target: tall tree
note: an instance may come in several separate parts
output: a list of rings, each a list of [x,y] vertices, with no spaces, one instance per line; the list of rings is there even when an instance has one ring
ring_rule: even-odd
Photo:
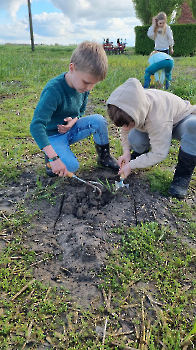
[[[196,0],[187,0],[187,2],[191,9],[193,17],[196,18]]]
[[[136,15],[136,17],[140,19],[143,25],[148,24],[150,24],[152,20],[152,16],[150,8],[150,0],[132,0]]]
[[[136,14],[137,17],[141,20],[142,24],[146,25],[150,25],[152,22],[152,17],[156,15],[160,12],[164,12],[167,14],[169,21],[170,19],[173,11],[178,9],[181,4],[182,4],[183,0],[132,0],[133,4]],[[196,1],[196,0],[189,0],[192,1]]]
[[[196,23],[196,16],[194,19],[193,12],[195,11],[192,11],[191,5],[193,5],[193,1],[189,0],[191,1],[184,0],[182,5],[181,6],[179,10],[180,11],[176,13],[176,21],[178,24],[195,23]]]

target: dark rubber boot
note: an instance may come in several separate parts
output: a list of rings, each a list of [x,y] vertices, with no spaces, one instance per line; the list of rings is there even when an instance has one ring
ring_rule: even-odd
[[[178,157],[178,161],[172,183],[171,184],[169,189],[169,193],[170,193],[172,197],[177,197],[175,198],[181,199],[185,198],[187,194],[188,188],[194,169],[196,165],[196,156],[191,155],[182,151],[182,149],[180,148]]]
[[[109,143],[104,145],[99,145],[95,143],[95,147],[98,155],[97,162],[101,164],[103,166],[108,167],[114,170],[117,170],[118,172],[119,168],[118,163],[116,159],[110,155]]]
[[[47,155],[45,153],[45,157],[46,171],[47,175],[51,177],[54,177],[59,176],[57,174],[53,173],[51,168],[49,168],[47,164],[49,163],[49,159]]]
[[[134,150],[131,154],[131,160],[133,160],[140,156],[141,155],[149,152],[149,150],[146,150],[146,151],[142,153],[138,153],[135,151]]]

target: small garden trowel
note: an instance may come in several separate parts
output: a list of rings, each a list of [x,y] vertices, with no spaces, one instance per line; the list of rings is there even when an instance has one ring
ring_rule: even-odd
[[[119,182],[115,181],[115,188],[116,192],[119,188],[125,187],[129,188],[129,184],[124,184],[123,179],[124,181],[124,174],[123,172],[120,176],[120,180],[122,181]],[[124,166],[125,165],[125,161],[123,161],[121,166]]]
[[[94,189],[93,193],[94,192],[97,190],[99,193],[98,199],[101,196],[102,192],[102,191],[98,186],[102,187],[102,184],[99,183],[94,181],[86,181],[78,177],[74,174],[68,171],[67,174],[68,177],[77,179],[78,180],[92,187]],[[49,163],[48,161],[47,165],[50,169],[51,168],[50,161]]]

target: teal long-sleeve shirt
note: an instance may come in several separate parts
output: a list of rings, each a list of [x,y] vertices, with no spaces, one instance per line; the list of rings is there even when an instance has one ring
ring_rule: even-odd
[[[62,74],[52,79],[47,83],[42,92],[40,96],[40,99],[35,109],[34,114],[32,121],[30,125],[30,131],[32,136],[40,149],[42,149],[50,144],[48,137],[57,134],[59,134],[57,125],[63,124],[65,118],[70,117],[73,119],[77,116],[79,118],[83,116],[86,108],[89,92],[80,93],[76,90],[68,85],[65,79],[65,73]]]

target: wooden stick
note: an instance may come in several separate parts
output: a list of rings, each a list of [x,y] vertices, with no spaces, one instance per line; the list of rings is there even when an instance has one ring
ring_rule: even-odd
[[[109,336],[116,337],[124,335],[128,335],[133,333],[135,331],[126,331],[128,332],[116,333],[109,334]]]
[[[123,309],[132,308],[138,306],[138,304],[128,304],[126,305],[122,305],[121,308]]]
[[[43,301],[45,302],[49,293],[51,289],[51,287],[49,287],[47,291],[46,295]]]
[[[111,301],[111,297],[112,293],[110,289],[108,293],[108,298],[105,291],[103,288],[102,294],[103,292],[104,299],[106,306],[105,307],[108,312],[109,312],[109,311],[111,307],[110,305]]]
[[[140,339],[140,341],[141,349],[144,350],[145,348],[145,337],[146,339],[145,330],[145,322],[144,324],[145,319],[144,304],[144,300],[145,296],[143,294],[143,297],[141,299],[142,310],[141,311],[142,318],[141,327],[141,331],[142,339]]]
[[[30,336],[32,331],[32,327],[34,320],[35,319],[32,319],[29,325],[27,335],[27,341],[31,340],[30,339]]]
[[[10,221],[3,212],[1,212],[3,216],[6,220],[7,221],[9,222]]]
[[[142,288],[142,292],[145,293],[148,298],[151,302],[156,304],[159,305],[163,305],[163,304],[155,300],[148,291],[144,288]]]
[[[13,296],[11,300],[14,300],[22,293],[27,289],[29,285],[33,283],[36,279],[31,280],[28,284],[26,284],[14,297]]]
[[[108,321],[106,318],[105,325],[103,334],[103,338],[102,345],[104,345],[106,333],[107,325],[107,321]]]
[[[27,297],[24,303],[24,305],[29,301],[31,297],[35,290],[34,288]]]
[[[23,350],[28,342],[29,342],[32,329],[32,327],[34,320],[32,320],[29,325],[27,335],[26,341],[23,346],[22,348]]]
[[[138,349],[131,347],[128,346],[123,344],[124,349],[129,350],[138,350]],[[122,346],[123,345],[119,342],[113,341],[111,343],[118,346]]]

